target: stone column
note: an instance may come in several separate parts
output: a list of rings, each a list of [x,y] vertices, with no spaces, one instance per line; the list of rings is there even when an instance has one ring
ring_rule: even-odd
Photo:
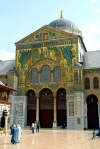
[[[53,94],[54,98],[54,119],[53,124],[53,128],[57,128],[57,111],[56,98],[56,94],[55,93]]]
[[[7,116],[4,116],[5,118],[4,130],[4,133],[7,133]]]
[[[4,131],[5,135],[7,132],[7,121],[8,113],[6,109],[3,111],[3,115],[5,118]]]
[[[36,96],[36,119],[35,124],[41,123],[39,121],[39,93],[37,93]]]

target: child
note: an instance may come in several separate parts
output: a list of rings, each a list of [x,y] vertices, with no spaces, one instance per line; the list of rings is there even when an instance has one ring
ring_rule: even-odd
[[[94,139],[95,140],[96,133],[95,132],[95,128],[92,133],[93,137],[92,136],[92,141]]]

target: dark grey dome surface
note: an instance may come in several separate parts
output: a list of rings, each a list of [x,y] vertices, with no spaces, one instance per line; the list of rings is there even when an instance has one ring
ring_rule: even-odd
[[[52,21],[49,25],[49,26],[54,28],[59,27],[65,27],[77,30],[79,30],[77,26],[72,22],[61,17],[62,18]]]
[[[73,67],[77,67],[82,66],[80,63],[75,63]]]
[[[11,72],[19,73],[15,70],[17,69],[12,68],[8,71]]]

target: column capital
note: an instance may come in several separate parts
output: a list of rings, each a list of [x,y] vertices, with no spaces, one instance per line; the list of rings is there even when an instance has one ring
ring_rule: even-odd
[[[39,93],[34,94],[37,96],[35,97],[39,99]]]
[[[53,97],[56,98],[56,92],[53,92]]]

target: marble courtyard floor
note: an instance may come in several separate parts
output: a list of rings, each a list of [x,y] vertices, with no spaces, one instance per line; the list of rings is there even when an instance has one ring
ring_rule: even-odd
[[[16,144],[11,144],[11,135],[4,136],[0,136],[0,149],[100,149],[100,138],[96,137],[95,140],[92,140],[92,130],[79,131],[63,129],[54,130],[52,129],[40,129],[40,132],[38,133],[37,134],[35,130],[35,132],[33,135],[31,131],[32,130],[24,129],[21,138],[21,142]],[[96,132],[98,132],[97,130]]]

